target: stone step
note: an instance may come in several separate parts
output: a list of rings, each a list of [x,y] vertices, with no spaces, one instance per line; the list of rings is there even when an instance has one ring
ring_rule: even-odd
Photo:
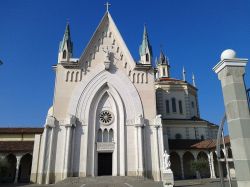
[[[156,182],[152,180],[141,177],[130,177],[108,176],[103,176],[99,177],[86,177],[82,178],[78,177],[71,177],[59,182],[55,185],[59,185],[63,186],[64,185],[69,185],[83,187],[162,187],[164,183],[160,182]]]

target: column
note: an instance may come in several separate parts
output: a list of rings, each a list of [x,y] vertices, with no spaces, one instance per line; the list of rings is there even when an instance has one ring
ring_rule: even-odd
[[[154,126],[154,131],[153,129],[154,135],[155,139],[154,137],[155,151],[155,155],[156,161],[155,159],[156,167],[156,171],[155,169],[156,175],[156,181],[160,181],[161,180],[161,176],[160,172],[161,174],[160,163],[160,158],[159,158],[160,156],[159,151],[158,136],[158,130],[159,126],[155,125],[157,126]]]
[[[38,175],[38,182],[39,184],[43,184],[44,182],[45,173],[47,173],[44,170],[46,160],[45,157],[47,148],[46,145],[48,133],[48,129],[46,128],[49,128],[45,125],[44,131],[42,135],[43,140],[42,145],[43,148],[42,149],[40,153],[41,154],[41,158],[38,160],[41,161],[41,169],[39,171],[40,175]]]
[[[74,126],[76,122],[76,118],[74,116],[70,115],[69,115],[66,120],[65,120],[63,125],[65,126],[65,139],[64,146],[65,144],[64,151],[64,160],[63,167],[62,178],[64,179],[68,177],[71,170],[70,171],[70,167],[71,161],[70,163],[71,151],[72,151],[71,146],[72,127],[73,126]]]
[[[236,52],[230,49],[224,51],[221,55],[221,61],[215,66],[213,70],[218,74],[218,77],[221,82],[227,119],[228,126],[233,155],[234,155],[234,160],[236,175],[237,183],[238,187],[246,187],[250,186],[250,153],[249,149],[250,141],[250,119],[249,110],[244,79],[245,69],[248,59],[236,58]]]
[[[193,156],[194,154],[195,161],[199,160],[197,159],[198,153],[196,152],[192,152]],[[196,178],[199,179],[200,179],[200,175],[199,171],[196,171]]]
[[[185,179],[184,169],[183,160],[183,154],[185,153],[181,152],[178,154],[180,155],[180,159],[181,169],[182,179]]]
[[[143,136],[142,131],[144,124],[144,119],[141,114],[140,116],[136,117],[135,120],[135,124],[136,144],[137,160],[136,159],[137,167],[137,176],[143,176],[144,174],[144,165],[143,150]]]
[[[51,129],[51,133],[49,138],[50,138],[49,152],[48,161],[48,165],[46,175],[46,184],[50,184],[50,177],[51,169],[52,155],[53,147],[54,131],[54,127],[49,128]]]
[[[76,127],[75,126],[71,127],[73,128],[72,131],[73,129],[72,136],[72,146],[71,150],[72,148],[71,153],[71,157],[70,172],[70,176],[73,177],[74,175],[74,166],[73,168],[74,164],[74,158],[75,144],[75,131]]]
[[[65,135],[66,133],[65,145],[64,154],[65,152],[64,159],[64,164],[63,175],[63,179],[67,178],[68,177],[69,167],[70,147],[71,130],[71,126],[65,126],[65,132],[66,130]]]
[[[18,176],[19,172],[20,162],[22,156],[21,155],[17,155],[19,156],[16,156],[16,162],[17,160],[16,165],[16,170],[14,183],[18,183]]]
[[[208,156],[209,163],[210,173],[210,178],[216,178],[215,173],[214,166],[213,153],[211,152],[207,154]]]
[[[141,125],[142,126],[138,126],[136,127],[137,135],[137,162],[138,166],[137,171],[138,169],[137,173],[138,171],[137,175],[139,176],[143,176],[144,175],[143,160],[144,162],[143,157],[143,150],[142,135],[142,130],[143,126]]]

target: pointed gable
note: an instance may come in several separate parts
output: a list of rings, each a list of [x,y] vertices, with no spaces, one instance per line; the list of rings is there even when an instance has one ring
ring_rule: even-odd
[[[97,53],[102,52],[108,47],[115,55],[115,58],[119,60],[118,64],[119,63],[124,63],[126,67],[128,64],[133,70],[136,64],[127,47],[123,39],[112,18],[109,12],[107,11],[103,17],[97,28],[91,38],[88,44],[80,58],[79,62],[81,66],[84,66],[84,63],[90,63],[94,60]]]

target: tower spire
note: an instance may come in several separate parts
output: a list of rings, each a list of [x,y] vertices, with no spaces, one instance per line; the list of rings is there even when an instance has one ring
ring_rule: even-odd
[[[183,77],[183,81],[186,81],[186,72],[184,66],[183,67],[183,72],[182,70]]]
[[[195,78],[194,73],[192,73],[192,78],[193,86],[196,87]]]
[[[66,28],[64,34],[63,39],[60,43],[59,48],[59,53],[58,60],[61,61],[67,61],[72,57],[73,53],[73,42],[71,40],[70,30],[69,21],[67,21]]]
[[[143,37],[142,44],[140,46],[139,51],[141,59],[140,62],[143,64],[151,64],[152,58],[152,48],[149,41],[148,37],[147,28],[146,30],[146,25],[144,25]]]

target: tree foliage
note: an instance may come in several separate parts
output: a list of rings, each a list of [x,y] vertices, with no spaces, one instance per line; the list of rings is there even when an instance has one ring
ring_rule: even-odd
[[[206,159],[202,158],[199,159],[194,161],[192,161],[190,167],[191,165],[191,170],[196,171],[198,171],[200,174],[203,173],[204,170],[208,169],[209,165],[208,161]]]

